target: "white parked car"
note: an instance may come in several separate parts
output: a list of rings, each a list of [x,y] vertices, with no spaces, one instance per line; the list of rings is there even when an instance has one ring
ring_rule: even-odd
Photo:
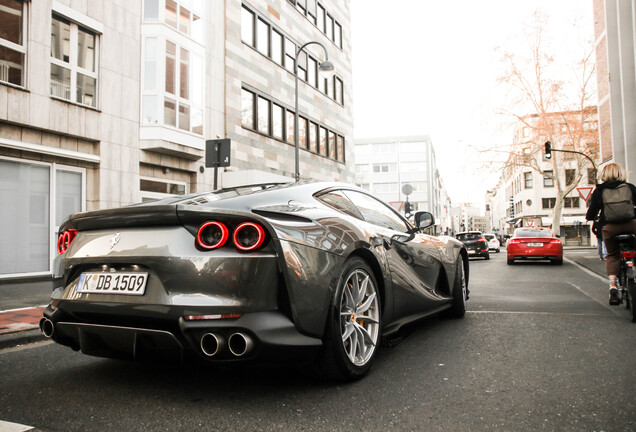
[[[488,242],[488,246],[489,250],[493,250],[498,253],[499,251],[500,253],[500,243],[496,236],[493,234],[484,234],[484,236]]]

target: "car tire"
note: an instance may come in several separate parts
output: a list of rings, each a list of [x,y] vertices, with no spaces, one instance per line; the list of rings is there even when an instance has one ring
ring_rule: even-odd
[[[489,260],[490,258],[489,253],[488,253],[484,256],[485,260]]]
[[[496,253],[500,253],[500,248],[497,248],[496,251]]]
[[[514,259],[507,258],[507,265],[514,265]]]
[[[466,309],[466,303],[468,295],[468,287],[465,275],[465,266],[466,264],[461,256],[460,256],[456,264],[456,272],[453,287],[451,307],[442,313],[444,316],[450,318],[461,318],[465,315]]]
[[[381,308],[379,288],[373,272],[365,260],[359,257],[354,257],[346,261],[341,272],[330,307],[326,329],[323,340],[324,349],[322,354],[314,366],[314,371],[323,377],[340,381],[353,381],[361,378],[370,370],[380,342],[381,330]]]
[[[562,265],[563,263],[563,259],[556,259],[551,261],[551,263],[554,265]]]

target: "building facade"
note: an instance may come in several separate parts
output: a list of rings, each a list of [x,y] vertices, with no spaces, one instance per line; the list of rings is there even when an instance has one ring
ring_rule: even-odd
[[[224,1],[182,0],[82,1],[60,0],[0,0],[0,203],[0,281],[26,277],[50,277],[59,225],[70,213],[119,206],[163,197],[266,181],[292,181],[295,173],[294,131],[296,50],[307,42],[320,42],[306,47],[298,57],[299,131],[301,179],[352,181],[353,146],[348,145],[352,134],[352,118],[349,2],[329,0],[266,0]],[[229,137],[231,141],[231,166],[217,171],[205,168],[205,140]],[[317,71],[326,54],[336,69],[335,75],[324,79]]]
[[[594,0],[594,21],[595,47],[597,70],[599,127],[600,135],[600,154],[602,163],[611,162],[619,163],[632,173],[631,182],[636,171],[636,109],[636,0]]]
[[[514,131],[513,148],[510,158],[496,187],[487,194],[487,205],[491,212],[490,221],[495,231],[504,234],[512,234],[515,228],[526,227],[552,226],[555,214],[554,210],[557,200],[559,181],[564,191],[571,190],[564,196],[559,228],[554,230],[556,235],[560,235],[566,245],[592,245],[591,226],[585,219],[587,208],[586,201],[596,184],[596,172],[593,165],[587,159],[572,153],[554,151],[550,160],[544,156],[545,131],[548,130],[554,149],[586,152],[598,165],[598,119],[596,115],[596,107],[591,107],[581,111],[571,111],[547,114],[544,126],[536,126],[541,121],[538,115],[528,115],[517,123]]]
[[[406,200],[413,206],[413,211],[431,211],[439,222],[444,207],[440,207],[440,190],[443,186],[437,170],[434,149],[430,137],[426,135],[418,136],[364,139],[355,139],[355,161],[356,183],[361,187],[371,192],[379,198],[391,204],[397,209],[404,213]],[[412,192],[405,194],[405,185],[410,185]],[[436,231],[443,231],[439,224]]]

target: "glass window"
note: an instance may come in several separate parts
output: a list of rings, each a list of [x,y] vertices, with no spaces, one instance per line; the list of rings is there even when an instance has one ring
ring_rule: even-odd
[[[336,22],[335,21],[334,34],[334,41],[338,47],[342,49],[343,44],[342,43],[342,28],[340,24]]]
[[[329,39],[334,40],[334,18],[329,15],[327,15],[325,33]]]
[[[533,186],[533,176],[532,172],[524,172],[524,185],[525,189],[531,189]]]
[[[376,225],[396,231],[401,232],[406,232],[409,228],[405,221],[391,208],[387,205],[372,197],[356,191],[344,191],[345,195],[351,200],[367,222]]]
[[[189,57],[190,59],[189,51],[181,47],[180,52],[180,77],[179,81],[180,83],[179,87],[180,91],[179,93],[180,97],[185,99],[189,99]]]
[[[173,0],[165,0],[165,22],[176,29],[177,27],[177,3]]]
[[[316,153],[318,152],[317,145],[317,140],[318,126],[315,122],[310,122],[309,131],[309,150]]]
[[[286,138],[288,143],[294,143],[294,112],[287,110],[286,123],[287,129],[287,133]]]
[[[542,198],[542,208],[545,209],[551,209],[555,207],[556,202],[556,198]]]
[[[54,15],[52,19],[51,36],[51,61],[50,92],[51,96],[57,97],[93,107],[97,107],[97,38],[96,34],[63,18]],[[77,48],[71,51],[71,46],[75,46]]]
[[[25,38],[24,18],[25,12],[25,2],[18,0],[0,0],[0,81],[8,82],[18,85],[23,85],[24,55],[26,51]]]
[[[55,207],[56,211],[55,225],[60,226],[71,214],[82,211],[82,175],[80,172],[56,170],[56,191],[55,195],[56,203]]]
[[[269,134],[269,106],[270,102],[266,99],[259,96],[258,99],[257,111],[258,113],[258,131],[265,134]]]
[[[590,185],[596,185],[596,172],[594,168],[588,168],[587,173],[588,180],[587,184]]]
[[[164,124],[172,126],[176,126],[176,105],[175,101],[165,97],[164,104]]]
[[[159,0],[144,0],[144,20],[155,20],[159,18]]]
[[[575,179],[576,173],[577,172],[573,169],[566,169],[565,172],[565,177],[566,185],[568,186],[573,184]]]
[[[269,56],[269,25],[261,19],[257,19],[256,49],[265,56]]]
[[[189,131],[190,129],[190,107],[184,103],[180,102],[179,105],[179,123],[178,127],[183,130]]]
[[[329,132],[329,137],[328,148],[329,158],[334,159],[336,159],[336,136],[334,132],[330,131]]]
[[[317,88],[318,84],[317,77],[318,79],[317,68],[317,61],[313,58],[310,56],[308,56],[307,77],[307,82],[312,86],[316,88]]]
[[[307,119],[302,117],[303,116],[299,116],[299,126],[298,130],[299,136],[299,147],[304,149],[308,148],[307,134],[308,130],[307,125],[308,120]]]
[[[165,90],[167,93],[176,94],[176,44],[170,41],[166,41],[165,71]]]
[[[325,33],[325,10],[323,6],[319,4],[317,6],[317,25],[320,30],[324,33]]]
[[[180,31],[186,34],[190,34],[190,30],[191,14],[190,10],[181,5],[179,9],[179,31]]]
[[[241,25],[241,35],[242,41],[251,46],[255,46],[254,37],[254,23],[255,17],[253,13],[244,7],[242,8]]]
[[[335,77],[335,98],[336,102],[342,105],[344,105],[343,91],[343,81],[339,78]]]
[[[344,137],[342,136],[338,136],[337,147],[337,160],[343,162],[345,162],[345,146]]]
[[[340,191],[332,191],[321,195],[317,198],[329,206],[348,215],[362,220],[363,218],[361,214],[349,199]]]
[[[284,109],[280,106],[276,104],[272,104],[272,137],[282,140],[283,138],[283,124],[284,120],[283,117],[284,113]]]
[[[271,57],[273,61],[282,66],[283,64],[283,37],[278,31],[274,30],[271,32],[272,38]]]
[[[551,170],[548,170],[544,171],[544,180],[543,178],[544,187],[553,187],[554,185],[554,181],[552,177],[553,173],[553,171]]]
[[[294,64],[296,52],[296,46],[294,42],[287,38],[285,38],[285,68],[289,71],[293,73],[294,71]]]
[[[307,54],[303,51],[299,53],[297,61],[298,61],[298,71],[297,71],[299,79],[304,80],[302,81],[307,81]]]
[[[327,156],[327,140],[328,138],[326,129],[320,126],[319,131],[319,154]]]
[[[244,89],[242,89],[242,107],[241,111],[242,125],[243,126],[250,129],[254,129],[254,93]]]

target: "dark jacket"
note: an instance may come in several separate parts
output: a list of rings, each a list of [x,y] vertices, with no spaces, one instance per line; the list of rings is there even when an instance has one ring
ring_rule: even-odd
[[[603,202],[602,193],[604,189],[614,189],[621,184],[626,183],[621,181],[607,181],[597,186],[591,195],[590,200],[590,205],[586,214],[586,220],[598,221],[597,223],[599,231],[606,223],[603,212]],[[635,204],[636,202],[636,186],[630,183],[627,183],[632,191],[632,199]]]

